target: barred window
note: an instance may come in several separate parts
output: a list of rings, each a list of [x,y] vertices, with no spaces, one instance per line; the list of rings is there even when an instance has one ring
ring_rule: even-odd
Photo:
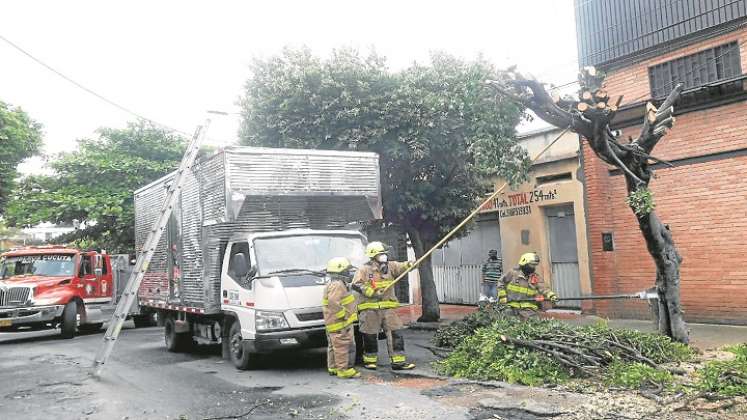
[[[710,83],[727,80],[742,75],[739,44],[735,41],[696,53],[650,67],[649,75],[652,98],[661,98],[666,97],[675,85],[680,82],[684,83],[684,88],[687,89],[702,86]]]

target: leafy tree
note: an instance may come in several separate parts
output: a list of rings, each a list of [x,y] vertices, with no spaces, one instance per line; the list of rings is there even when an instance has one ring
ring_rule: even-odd
[[[42,145],[42,126],[30,118],[21,108],[12,106],[0,100],[0,215],[2,215],[18,175],[16,170],[19,163],[39,152]]]
[[[75,241],[81,247],[101,247],[113,252],[132,252],[134,248],[134,217],[133,194],[134,190],[168,173],[177,167],[184,151],[185,142],[182,137],[143,121],[128,124],[126,129],[105,128],[99,129],[97,138],[78,140],[78,151],[62,153],[49,163],[55,173],[51,176],[30,176],[22,180],[16,198],[9,203],[7,217],[10,224],[21,226],[33,225],[44,221],[69,224],[77,220],[81,223],[82,228],[57,239],[58,243]]]
[[[433,54],[428,65],[415,64],[399,72],[388,71],[384,58],[373,53],[363,56],[351,49],[335,50],[329,59],[323,60],[312,55],[308,49],[295,50],[285,49],[281,55],[254,62],[241,102],[243,119],[240,134],[242,144],[275,147],[366,150],[377,152],[380,156],[385,221],[394,224],[409,235],[417,257],[422,256],[473,209],[490,187],[486,175],[498,175],[513,179],[522,176],[528,163],[526,155],[514,140],[514,128],[524,115],[523,107],[499,98],[497,107],[494,96],[484,86],[485,79],[504,78],[493,65],[481,58],[468,62],[441,53]],[[420,268],[424,321],[438,320],[440,315],[430,262],[426,259]]]

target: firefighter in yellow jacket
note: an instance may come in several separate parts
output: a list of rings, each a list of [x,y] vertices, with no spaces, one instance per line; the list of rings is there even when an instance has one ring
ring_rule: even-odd
[[[542,302],[546,299],[556,303],[558,297],[551,290],[544,288],[539,277],[535,272],[540,260],[538,255],[532,252],[523,254],[520,258],[519,263],[517,268],[505,274],[501,279],[502,288],[499,293],[499,302],[508,305],[514,314],[524,319],[536,316]]]
[[[329,375],[335,375],[340,378],[352,378],[361,375],[354,368],[356,352],[353,323],[358,320],[355,298],[350,289],[353,267],[348,259],[343,257],[337,257],[329,260],[326,268],[329,280],[324,292],[322,304],[328,342],[327,357],[327,364]]]
[[[353,289],[362,295],[358,304],[359,318],[359,328],[363,336],[363,357],[364,367],[368,369],[376,369],[378,358],[378,333],[383,329],[386,335],[392,370],[406,370],[413,369],[415,365],[407,362],[404,350],[404,338],[400,331],[405,327],[394,309],[400,306],[393,289],[389,287],[397,276],[405,272],[411,266],[410,262],[399,262],[389,261],[385,246],[380,242],[370,242],[366,249],[366,254],[369,259],[356,273],[353,282]]]

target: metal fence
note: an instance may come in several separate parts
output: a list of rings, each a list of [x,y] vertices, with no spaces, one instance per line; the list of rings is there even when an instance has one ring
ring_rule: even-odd
[[[433,273],[438,295],[439,302],[443,303],[462,304],[476,304],[479,298],[480,290],[481,265],[477,264],[471,265],[445,266],[433,265]]]

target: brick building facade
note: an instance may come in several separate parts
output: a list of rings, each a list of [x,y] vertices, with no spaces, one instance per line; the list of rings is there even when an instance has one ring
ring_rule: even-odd
[[[681,291],[686,320],[747,324],[747,93],[745,80],[747,72],[747,2],[709,2],[710,10],[697,1],[683,1],[683,12],[655,8],[659,2],[642,2],[651,6],[632,19],[602,0],[580,0],[576,2],[580,61],[585,65],[594,65],[606,72],[606,89],[613,97],[624,95],[624,101],[615,123],[626,138],[638,136],[646,102],[651,100],[656,106],[676,82],[686,82],[682,99],[675,106],[676,124],[655,149],[653,155],[672,163],[673,167],[654,165],[656,177],[650,184],[656,203],[656,210],[663,222],[669,225],[683,261],[681,267]],[[597,158],[587,144],[582,144],[582,153],[592,289],[597,294],[636,292],[654,285],[656,271],[634,216],[625,203],[626,191],[623,176]],[[645,303],[633,301],[599,301],[585,308],[601,315],[613,317],[649,317],[649,309]],[[599,18],[629,39],[610,37],[594,44],[590,38],[599,35]],[[645,20],[653,21],[652,27],[638,35],[625,29],[639,27]],[[603,239],[612,237],[612,250],[605,250]],[[619,6],[639,4],[633,0],[620,0]],[[667,19],[658,19],[662,13],[669,13]],[[616,45],[628,45],[615,52]]]

